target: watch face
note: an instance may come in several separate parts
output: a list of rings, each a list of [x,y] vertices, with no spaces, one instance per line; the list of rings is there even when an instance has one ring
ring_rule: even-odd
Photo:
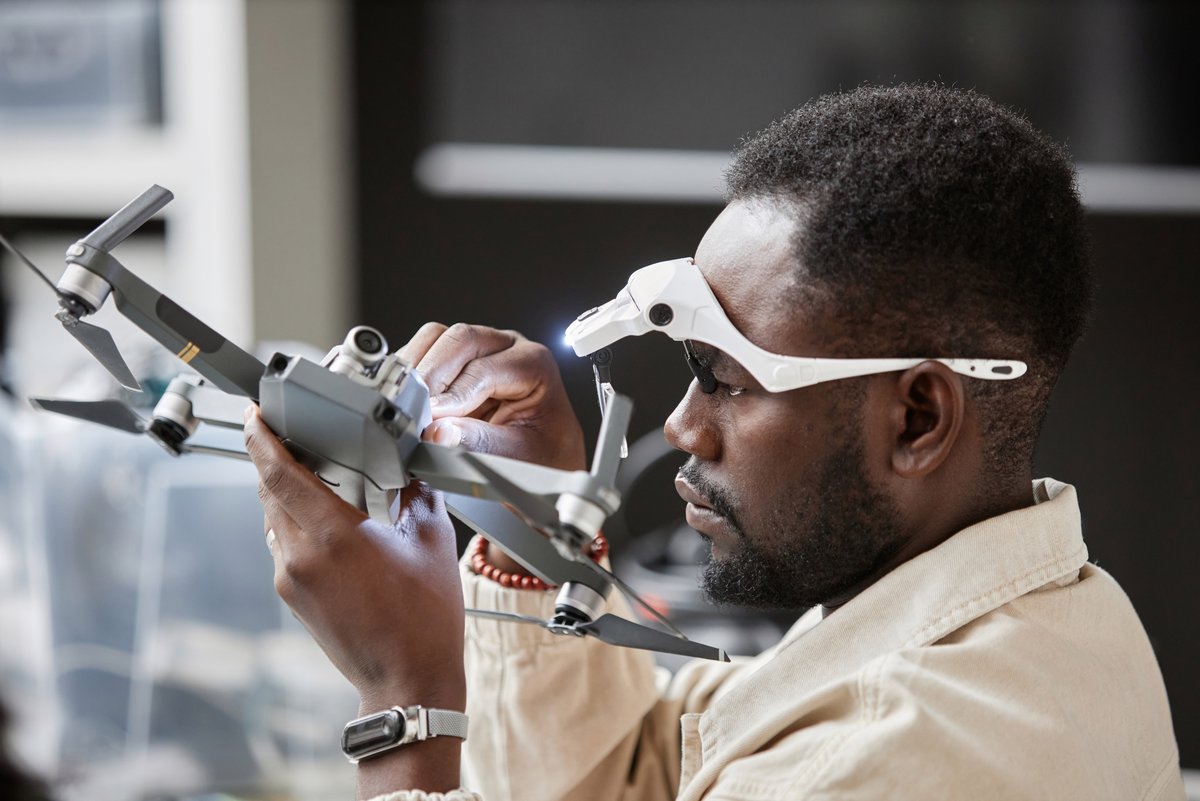
[[[383,712],[353,721],[344,728],[342,735],[342,748],[345,753],[352,756],[400,741],[404,737],[406,725],[404,717],[394,709]]]

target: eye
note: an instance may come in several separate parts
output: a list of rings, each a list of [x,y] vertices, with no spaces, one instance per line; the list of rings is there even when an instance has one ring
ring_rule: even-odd
[[[689,340],[683,340],[685,358],[695,377],[699,381],[702,391],[706,394],[713,394],[720,388],[728,397],[735,397],[741,395],[747,391],[747,387],[735,386],[718,380],[706,360],[697,353]]]

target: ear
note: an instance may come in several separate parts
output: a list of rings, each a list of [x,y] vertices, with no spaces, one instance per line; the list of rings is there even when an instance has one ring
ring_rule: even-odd
[[[897,475],[908,479],[922,478],[936,471],[952,453],[964,424],[966,399],[961,377],[939,362],[927,361],[900,374],[896,384],[897,397],[893,415],[895,437],[892,445],[891,466]]]

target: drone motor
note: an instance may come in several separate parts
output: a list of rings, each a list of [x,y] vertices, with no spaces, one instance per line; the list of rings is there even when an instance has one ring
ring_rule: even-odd
[[[112,286],[100,276],[78,264],[68,260],[66,268],[56,286],[65,307],[69,305],[68,312],[77,318],[98,311],[112,291]],[[66,251],[68,259],[84,255],[84,247],[77,242]]]

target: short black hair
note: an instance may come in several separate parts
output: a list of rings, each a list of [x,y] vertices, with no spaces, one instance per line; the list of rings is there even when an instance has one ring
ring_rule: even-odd
[[[841,356],[911,356],[1021,359],[1029,363],[1029,374],[1012,382],[969,381],[983,416],[990,462],[1001,471],[1028,471],[1049,395],[1089,317],[1092,297],[1088,237],[1074,167],[1067,151],[1034,128],[1022,115],[972,91],[938,85],[905,85],[869,86],[822,97],[789,113],[740,145],[726,174],[729,201],[769,199],[793,209],[798,218],[796,243],[798,300],[814,305],[830,322],[828,347]]]

